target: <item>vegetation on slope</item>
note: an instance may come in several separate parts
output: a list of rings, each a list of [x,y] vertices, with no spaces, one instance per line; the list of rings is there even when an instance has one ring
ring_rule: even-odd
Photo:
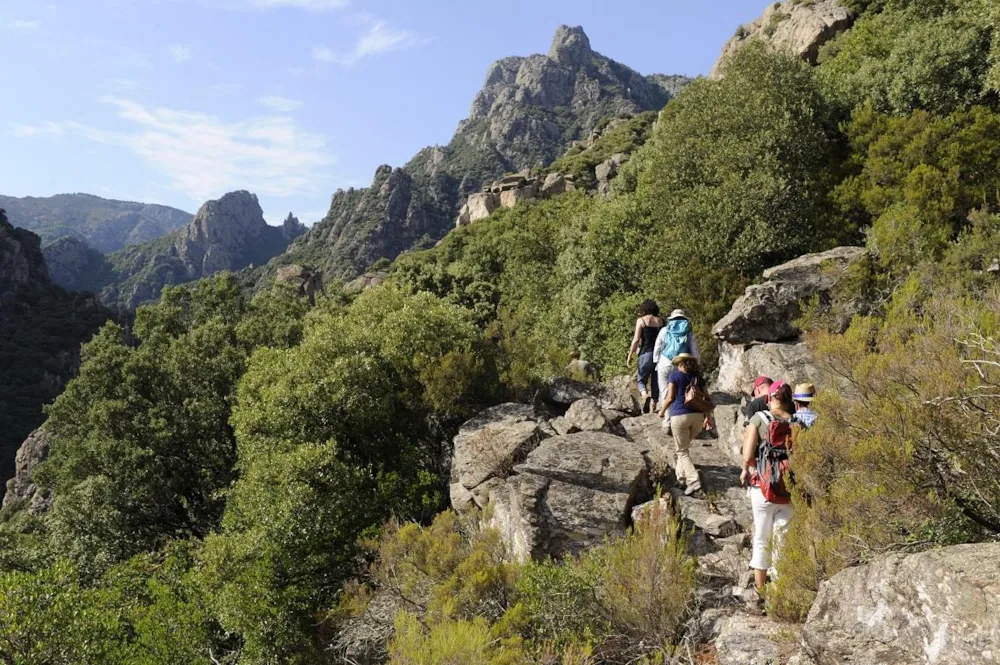
[[[675,532],[638,531],[572,561],[504,564],[495,534],[470,528],[443,509],[451,438],[462,419],[480,407],[525,393],[578,349],[611,374],[621,371],[636,306],[645,296],[688,309],[708,354],[708,328],[767,265],[836,243],[866,242],[873,259],[857,268],[838,302],[866,305],[843,336],[814,334],[819,360],[844,379],[843,391],[827,390],[817,408],[824,414],[794,455],[797,508],[771,607],[780,617],[801,618],[823,578],[880,553],[995,537],[999,528],[996,373],[1000,296],[992,264],[1000,258],[998,119],[993,78],[996,14],[980,0],[943,2],[922,28],[912,21],[916,3],[888,0],[869,7],[857,29],[834,41],[817,69],[755,45],[740,50],[721,81],[698,81],[670,104],[605,201],[577,193],[517,206],[449,234],[438,247],[396,260],[388,283],[350,300],[336,296],[315,305],[274,290],[246,300],[230,275],[174,290],[137,314],[135,346],[110,325],[86,348],[81,373],[49,411],[57,443],[38,477],[55,492],[49,515],[12,514],[0,529],[0,610],[17,620],[0,624],[0,657],[25,662],[336,663],[350,627],[371,620],[384,592],[404,597],[391,612],[385,658],[400,664],[458,662],[624,663],[671,653],[691,590],[691,565]],[[915,48],[970,49],[968,75],[949,98],[951,70],[904,56]],[[892,76],[866,76],[863,96],[844,99],[860,72],[873,71],[896,52]],[[905,102],[896,97],[900,80],[921,93]],[[817,308],[806,328],[818,331],[827,312]]]

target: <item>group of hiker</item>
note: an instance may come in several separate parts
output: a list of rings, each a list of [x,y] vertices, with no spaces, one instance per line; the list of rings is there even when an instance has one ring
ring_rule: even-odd
[[[760,608],[763,589],[769,576],[773,577],[778,550],[792,514],[791,498],[786,482],[790,477],[789,461],[795,430],[811,428],[817,417],[811,406],[816,390],[812,383],[797,384],[794,389],[784,381],[758,375],[753,383],[749,401],[742,408],[744,430],[740,484],[748,489],[754,519],[753,548],[750,566],[753,570],[756,593],[750,602]],[[657,303],[651,299],[642,303],[626,361],[630,365],[634,356],[638,358],[637,385],[643,412],[656,411],[663,420],[663,426],[673,438],[676,456],[675,473],[687,496],[704,498],[700,476],[689,455],[691,442],[705,429],[711,429],[713,404],[699,365],[700,356],[689,319],[683,309],[674,309],[666,319],[661,318]]]

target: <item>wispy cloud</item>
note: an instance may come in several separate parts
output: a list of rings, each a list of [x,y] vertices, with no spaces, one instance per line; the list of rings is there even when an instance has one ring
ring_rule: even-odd
[[[413,48],[426,44],[429,40],[420,38],[416,33],[406,30],[394,29],[388,26],[384,20],[373,19],[366,21],[369,25],[367,31],[359,36],[352,49],[345,53],[338,53],[325,46],[315,46],[312,50],[312,57],[319,62],[330,62],[350,66],[367,57],[392,51]]]
[[[302,107],[303,103],[302,101],[290,99],[280,96],[266,96],[257,99],[259,104],[279,113],[290,113]]]
[[[38,31],[41,27],[41,22],[37,20],[17,19],[11,19],[6,24],[9,29],[21,33],[33,33]]]
[[[190,46],[179,44],[175,44],[170,47],[169,52],[172,58],[179,63],[189,62],[192,58],[192,50]]]
[[[236,122],[226,122],[209,114],[164,108],[151,108],[131,100],[109,96],[101,100],[114,108],[117,118],[127,126],[123,129],[110,131],[71,121],[41,123],[34,125],[14,125],[13,134],[26,138],[40,136],[78,136],[99,143],[123,147],[133,152],[169,178],[172,186],[197,201],[213,198],[233,189],[244,188],[269,196],[318,195],[329,181],[327,170],[333,160],[327,151],[325,138],[302,130],[288,116],[267,116]]]

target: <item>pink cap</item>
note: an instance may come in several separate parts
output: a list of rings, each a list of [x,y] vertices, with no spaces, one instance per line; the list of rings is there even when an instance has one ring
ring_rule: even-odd
[[[773,395],[782,387],[787,384],[783,380],[779,380],[771,384],[769,391],[769,395]]]
[[[757,376],[753,383],[753,391],[755,392],[758,388],[767,383],[772,383],[772,378],[762,375],[759,376]]]

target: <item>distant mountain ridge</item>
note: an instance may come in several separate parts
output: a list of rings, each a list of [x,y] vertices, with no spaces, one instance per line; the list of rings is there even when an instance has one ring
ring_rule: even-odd
[[[581,27],[559,26],[547,55],[502,58],[489,67],[483,88],[475,96],[468,117],[461,121],[449,145],[424,148],[400,169],[383,164],[376,171],[371,187],[336,191],[327,216],[254,276],[259,286],[269,282],[280,265],[304,262],[322,270],[329,279],[352,278],[383,257],[391,260],[406,250],[430,246],[452,228],[460,207],[468,195],[502,174],[551,163],[576,141],[587,138],[601,120],[659,109],[691,80],[681,76],[645,76],[594,51]]]
[[[13,197],[0,195],[0,208],[5,209],[10,223],[14,226],[29,230],[40,236],[44,245],[66,236],[70,236],[84,241],[92,247],[104,253],[111,253],[130,245],[136,245],[161,237],[190,223],[192,214],[168,206],[106,199],[88,194],[57,194],[50,197]]]
[[[132,309],[143,303],[157,299],[164,286],[189,282],[226,270],[235,271],[264,263],[284,250],[289,243],[305,231],[305,227],[291,213],[280,228],[266,223],[256,195],[246,191],[237,191],[204,203],[189,224],[162,237],[140,245],[126,247],[108,256],[101,255],[76,238],[63,238],[44,247],[43,251],[54,280],[64,288],[95,291],[104,303]]]

